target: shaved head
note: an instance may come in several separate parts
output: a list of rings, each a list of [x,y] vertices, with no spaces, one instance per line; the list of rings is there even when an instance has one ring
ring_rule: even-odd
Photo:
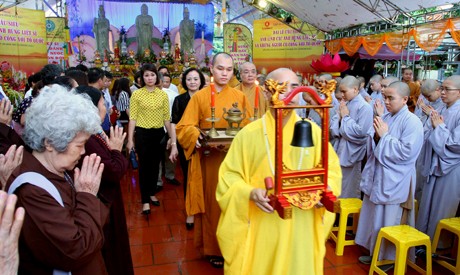
[[[394,88],[401,97],[407,96],[408,98],[410,95],[410,90],[409,86],[406,83],[399,81],[391,83],[388,87],[390,88]]]
[[[360,81],[356,78],[354,76],[350,76],[350,75],[343,78],[340,83],[340,86],[342,86],[342,85],[349,88],[355,88],[359,89]]]
[[[421,93],[425,96],[430,95],[430,94],[435,92],[440,86],[440,84],[437,80],[433,79],[426,79],[423,83],[421,87]]]
[[[445,79],[445,81],[449,80],[453,85],[456,88],[460,88],[460,75],[453,75]]]
[[[291,92],[294,89],[299,86],[301,85],[297,76],[292,70],[285,68],[280,68],[275,70],[268,74],[266,79],[272,79],[278,82],[278,83],[282,83],[287,81],[287,88],[285,93],[279,95],[279,99],[281,100],[288,96]],[[298,104],[298,101],[300,97],[300,94],[298,94],[290,101],[294,104]],[[269,101],[270,99],[271,95],[270,94],[268,99]]]

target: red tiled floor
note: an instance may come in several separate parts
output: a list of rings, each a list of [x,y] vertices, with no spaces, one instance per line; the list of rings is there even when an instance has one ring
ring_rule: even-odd
[[[140,228],[134,229],[129,230],[129,237],[131,245],[136,245],[155,243],[160,243],[169,242],[173,240],[170,228],[167,224],[163,226],[156,226],[144,228]]]
[[[131,245],[131,252],[133,260],[133,266],[135,267],[144,266],[148,266],[153,264],[152,250],[152,246],[149,244],[147,245]]]
[[[165,243],[153,244],[154,260],[154,264],[162,264],[169,263],[182,262],[186,260],[193,260],[200,259],[201,255],[199,251],[194,247],[193,240],[187,240],[183,241]]]
[[[149,274],[209,275],[223,275],[223,269],[213,268],[194,246],[193,242],[194,232],[186,230],[185,225],[186,214],[184,208],[183,186],[177,186],[165,184],[163,190],[156,195],[161,203],[160,207],[151,206],[152,213],[148,218],[141,214],[142,207],[136,171],[129,171],[122,181],[122,188],[130,240],[132,257],[136,275]],[[329,241],[326,244],[326,256],[324,260],[324,274],[345,275],[351,275],[368,274],[369,267],[358,262],[358,257],[364,255],[362,249],[356,246],[345,246],[344,256],[335,256],[335,242]],[[447,270],[437,264],[433,264],[433,274],[451,274]],[[406,274],[417,274],[414,270],[408,268]],[[388,274],[393,274],[391,270]]]

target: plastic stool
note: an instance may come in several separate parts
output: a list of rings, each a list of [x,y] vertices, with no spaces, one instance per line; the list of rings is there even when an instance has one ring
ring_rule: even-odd
[[[459,239],[460,237],[460,218],[456,217],[457,218],[452,218],[444,219],[440,220],[437,226],[433,240],[433,244],[432,245],[433,249],[435,254],[437,249],[440,234],[442,230],[446,230],[456,234]],[[460,245],[458,250],[457,255],[456,265],[454,266],[448,262],[443,260],[439,260],[435,259],[437,263],[443,266],[456,274],[460,274]]]
[[[392,226],[381,228],[378,235],[369,272],[370,275],[376,272],[379,274],[387,274],[377,266],[389,264],[395,264],[394,275],[401,275],[405,274],[406,267],[406,263],[418,272],[422,274],[432,274],[431,242],[429,236],[408,225],[399,225],[395,226]],[[425,271],[407,258],[409,248],[422,245],[426,246],[426,271]],[[379,252],[383,237],[384,238],[393,243],[396,248],[396,255],[395,260],[386,260],[378,261]]]
[[[339,205],[338,209],[334,209],[334,213],[340,213],[339,223],[339,227],[333,227],[329,236],[336,244],[336,248],[335,252],[337,256],[342,256],[344,251],[344,246],[349,245],[354,245],[355,243],[354,239],[352,240],[346,240],[346,230],[352,230],[355,234],[357,227],[359,215],[362,205],[362,200],[355,198],[339,198]],[[353,221],[353,226],[347,226],[347,219],[350,214],[354,214]],[[334,234],[335,231],[338,234]]]

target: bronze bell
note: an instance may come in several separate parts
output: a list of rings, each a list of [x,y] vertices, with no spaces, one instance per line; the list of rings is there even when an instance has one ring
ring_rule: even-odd
[[[303,120],[296,122],[294,130],[293,138],[291,142],[291,146],[300,147],[310,147],[314,146],[312,138],[312,128],[311,123],[303,118],[301,119]]]

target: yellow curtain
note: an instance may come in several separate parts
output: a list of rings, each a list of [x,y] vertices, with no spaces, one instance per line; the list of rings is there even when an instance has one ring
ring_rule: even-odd
[[[407,45],[412,36],[419,47],[428,52],[435,50],[442,42],[445,36],[446,31],[450,31],[452,37],[456,43],[460,46],[460,18],[453,18],[420,25],[410,30],[406,33],[399,31],[381,34],[377,34],[365,36],[351,37],[326,41],[325,44],[328,51],[333,54],[338,53],[343,48],[346,53],[350,56],[356,53],[361,46],[372,56],[376,54],[384,42],[394,53],[400,53]]]
[[[385,36],[384,34],[378,34],[374,35],[364,36],[362,40],[362,44],[365,50],[372,56],[373,56],[378,53],[378,52],[383,44]]]

